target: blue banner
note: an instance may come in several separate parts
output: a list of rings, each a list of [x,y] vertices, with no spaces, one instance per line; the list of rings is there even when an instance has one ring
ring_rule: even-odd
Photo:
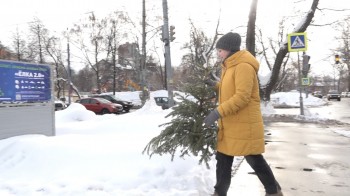
[[[51,73],[49,65],[42,65],[26,63],[22,62],[6,61],[0,60],[0,102],[38,102],[47,101],[51,100]]]

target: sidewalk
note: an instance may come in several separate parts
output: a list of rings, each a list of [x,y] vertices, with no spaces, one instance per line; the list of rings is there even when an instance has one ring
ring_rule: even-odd
[[[269,164],[281,186],[285,196],[317,196],[321,195],[328,196],[345,196],[350,195],[350,156],[350,138],[344,137],[332,131],[332,128],[315,124],[289,123],[282,123],[270,123],[266,128],[266,151],[263,155]],[[252,174],[253,171],[244,159],[234,176],[227,196],[233,196],[237,195],[244,196],[264,196],[265,192],[263,187],[256,175]]]
[[[257,196],[261,196],[265,195],[265,192],[263,187],[255,174],[252,174],[253,170],[251,168],[245,160],[244,159],[239,168],[232,178],[231,182],[231,186],[228,192],[228,196]]]

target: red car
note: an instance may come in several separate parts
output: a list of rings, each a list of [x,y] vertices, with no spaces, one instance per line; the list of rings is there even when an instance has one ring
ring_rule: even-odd
[[[75,101],[85,106],[87,110],[89,110],[94,112],[97,114],[106,114],[113,113],[118,114],[122,112],[123,110],[123,109],[122,105],[113,103],[105,99],[101,98],[85,98]]]

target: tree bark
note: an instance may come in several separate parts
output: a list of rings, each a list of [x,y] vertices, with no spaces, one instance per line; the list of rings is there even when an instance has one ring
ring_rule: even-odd
[[[248,25],[247,29],[246,42],[246,47],[249,52],[254,56],[256,55],[255,50],[255,28],[256,18],[257,6],[258,0],[253,0],[251,4],[250,12],[249,17]]]

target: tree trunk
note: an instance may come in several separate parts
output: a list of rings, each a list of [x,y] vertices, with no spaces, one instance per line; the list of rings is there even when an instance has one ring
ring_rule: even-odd
[[[288,52],[288,48],[287,41],[279,50],[277,54],[276,58],[272,71],[271,77],[265,89],[260,90],[264,100],[268,101],[270,100],[270,96],[276,85],[278,81],[280,71],[283,60],[286,56]],[[316,11],[319,0],[313,0],[313,2],[310,10],[300,24],[301,25],[297,25],[293,32],[294,33],[301,32],[305,32],[307,28],[310,24],[311,23],[314,16],[315,11]]]
[[[347,91],[350,91],[350,71],[348,67],[348,76],[347,76]],[[349,66],[348,66],[349,67]]]
[[[248,25],[247,29],[246,42],[246,47],[249,52],[254,56],[255,56],[255,28],[256,18],[257,6],[258,0],[253,0],[251,4],[250,12],[249,17]]]

